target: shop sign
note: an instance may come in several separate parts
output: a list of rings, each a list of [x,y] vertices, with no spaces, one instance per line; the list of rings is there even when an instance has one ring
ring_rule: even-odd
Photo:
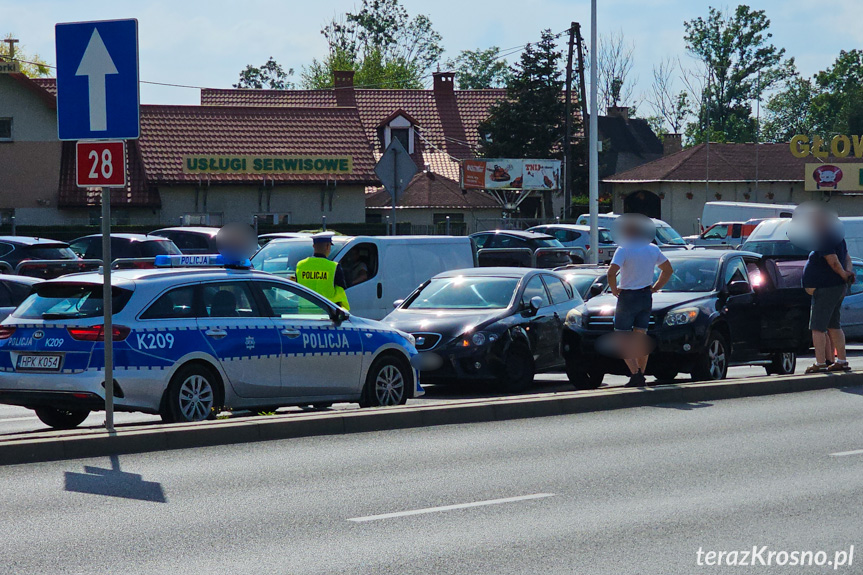
[[[805,191],[811,191],[863,192],[863,163],[807,163],[805,167]]]
[[[187,174],[351,174],[353,169],[353,156],[299,156],[277,155],[187,155],[182,157],[183,167],[183,172]]]

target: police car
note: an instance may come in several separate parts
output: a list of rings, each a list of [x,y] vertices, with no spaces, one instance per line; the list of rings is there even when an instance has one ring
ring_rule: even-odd
[[[417,374],[410,362],[417,353],[412,336],[370,320],[357,318],[297,283],[255,270],[208,266],[222,263],[221,256],[159,256],[156,269],[116,271],[112,277],[113,292],[114,404],[117,410],[156,413],[169,423],[211,419],[221,408],[264,410],[291,405],[328,406],[337,401],[359,402],[362,407],[396,405],[422,394]],[[0,402],[34,409],[41,420],[53,428],[71,428],[81,424],[90,412],[104,408],[104,341],[101,273],[82,273],[44,282],[0,325]],[[209,269],[182,268],[191,265],[205,266]]]

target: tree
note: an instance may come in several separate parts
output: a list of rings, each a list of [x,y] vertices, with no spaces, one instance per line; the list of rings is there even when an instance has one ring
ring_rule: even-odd
[[[48,77],[52,74],[47,62],[37,54],[28,54],[24,47],[17,43],[14,48],[14,60],[19,62],[20,69],[23,74],[29,77]],[[0,60],[10,60],[10,44],[4,41],[0,40]],[[13,34],[9,33],[4,37],[7,39],[15,38]]]
[[[687,90],[677,90],[674,76],[678,66],[678,62],[670,58],[653,67],[653,80],[647,100],[653,111],[654,115],[648,119],[657,134],[662,135],[669,132],[679,134],[686,120],[691,114],[690,96]]]
[[[700,17],[684,23],[686,48],[703,65],[702,90],[697,121],[688,126],[687,133],[689,141],[704,141],[708,134],[711,139],[740,142],[751,141],[755,138],[756,126],[752,114],[751,102],[789,76],[793,65],[793,59],[782,62],[786,50],[777,48],[770,41],[772,34],[768,32],[770,22],[763,10],[753,10],[745,5],[739,5],[731,15],[710,6],[707,20]]]
[[[859,104],[863,99],[863,50],[855,49],[850,51],[841,51],[833,65],[815,75],[815,82],[819,92],[812,100],[812,111],[815,117],[816,128],[825,135],[842,134],[863,134],[863,110]]]
[[[597,55],[598,79],[599,83],[598,87],[600,106],[600,114],[609,107],[627,103],[633,105],[633,86],[635,82],[630,80],[630,77],[634,63],[635,44],[627,42],[622,31],[600,36]]]
[[[429,18],[423,14],[410,18],[405,8],[396,0],[364,0],[360,10],[334,19],[321,30],[328,43],[328,55],[322,60],[315,59],[302,73],[303,86],[310,89],[330,88],[333,84],[333,70],[354,70],[356,84],[384,88],[420,88],[424,79],[439,61],[442,55],[441,36],[435,31]]]
[[[510,76],[510,70],[506,61],[500,58],[500,48],[493,46],[485,50],[463,50],[457,57],[446,62],[446,67],[456,72],[456,78],[460,89],[480,89],[495,88],[505,86]]]
[[[294,69],[289,69],[287,73],[271,56],[265,64],[259,67],[248,65],[239,75],[239,79],[238,83],[233,85],[234,88],[268,89],[281,90],[293,89],[295,85],[287,79],[294,74]]]
[[[817,131],[817,121],[812,110],[813,98],[817,92],[814,82],[810,79],[795,75],[786,80],[782,89],[770,97],[766,106],[765,120],[763,124],[762,139],[771,142],[788,142],[795,134],[809,134]]]

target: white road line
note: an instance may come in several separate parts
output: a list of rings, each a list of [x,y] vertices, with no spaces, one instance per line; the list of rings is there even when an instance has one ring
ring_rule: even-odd
[[[27,417],[4,418],[0,418],[0,424],[7,422],[23,421],[38,420],[38,417],[32,416]]]
[[[447,511],[459,509],[502,504],[529,500],[545,498],[554,496],[554,494],[546,493],[539,493],[530,495],[490,500],[436,507],[427,508],[362,517],[351,518],[347,521],[358,522],[367,522],[385,519]]]
[[[839,457],[855,455],[863,455],[863,449],[859,449],[861,450],[857,450],[842,452],[831,453],[830,455],[834,457]]]

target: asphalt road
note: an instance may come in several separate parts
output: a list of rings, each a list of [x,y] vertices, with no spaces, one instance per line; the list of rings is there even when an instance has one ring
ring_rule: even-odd
[[[44,432],[51,429],[40,422],[32,410],[12,406],[0,405],[0,435],[24,435],[35,432]],[[415,400],[409,400],[410,404],[438,403],[478,397],[500,397],[500,393],[487,387],[426,386],[426,395]],[[534,386],[528,393],[546,393],[572,390],[565,375],[560,373],[538,374]],[[161,423],[161,419],[157,416],[138,413],[115,413],[115,422],[116,426],[137,426]],[[759,366],[743,366],[729,368],[728,378],[740,378],[765,376],[764,368]],[[863,367],[863,344],[849,344],[848,354],[854,368]],[[94,412],[80,427],[96,428],[104,425],[105,416],[103,412]],[[621,376],[605,376],[604,385],[611,386],[624,385],[629,379]],[[813,361],[812,356],[798,358],[797,373],[802,373]],[[335,404],[334,409],[358,409],[357,404],[345,404]],[[283,408],[279,412],[301,411],[298,408]],[[681,375],[676,381],[688,381],[687,376]],[[236,416],[248,416],[248,412],[238,412]],[[653,379],[648,376],[648,384]]]
[[[812,573],[832,571],[832,567],[699,567],[697,552],[745,550],[766,545],[768,551],[825,551],[825,561],[855,545],[854,564],[837,568],[840,573],[863,573],[863,532],[860,528],[860,502],[863,490],[863,387],[692,404],[677,404],[567,416],[270,442],[0,468],[3,526],[0,532],[0,572],[35,574],[349,573],[354,574],[574,574]]]

